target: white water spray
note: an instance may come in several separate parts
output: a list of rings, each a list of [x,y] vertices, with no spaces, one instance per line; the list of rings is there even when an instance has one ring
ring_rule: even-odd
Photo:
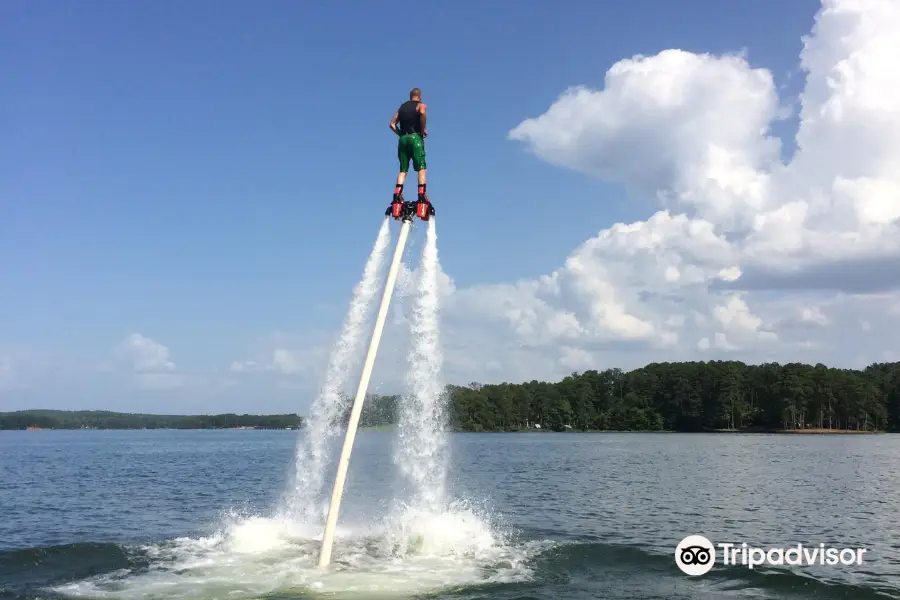
[[[379,276],[390,239],[389,219],[384,219],[372,250],[365,266],[362,279],[354,289],[350,307],[337,342],[332,350],[324,383],[318,395],[310,408],[306,426],[296,452],[294,482],[285,493],[283,505],[288,517],[306,523],[323,518],[328,505],[320,496],[328,460],[328,445],[339,432],[342,426],[340,418],[344,413],[350,401],[342,392],[348,380],[351,366],[359,360],[359,349],[367,331],[362,327],[373,307],[373,300],[380,287]]]
[[[410,321],[410,339],[412,346],[409,353],[406,381],[408,391],[403,398],[399,415],[398,442],[394,459],[411,488],[408,508],[419,513],[437,514],[445,510],[446,461],[445,402],[442,377],[442,355],[439,332],[439,266],[435,220],[429,220],[418,276],[416,295]]]
[[[110,600],[157,600],[161,594],[174,599],[228,597],[234,600],[251,600],[265,596],[327,595],[332,598],[414,598],[469,586],[526,581],[534,575],[528,563],[532,557],[556,544],[544,542],[513,543],[507,534],[489,525],[484,512],[474,510],[465,502],[445,501],[445,461],[444,402],[441,377],[442,362],[438,324],[439,305],[436,236],[433,221],[428,228],[421,265],[410,283],[415,300],[410,317],[412,345],[407,382],[410,389],[401,409],[400,442],[393,459],[412,487],[411,504],[395,504],[393,514],[382,521],[371,512],[365,522],[345,528],[329,570],[315,564],[321,547],[315,538],[320,526],[282,514],[272,517],[234,512],[226,518],[220,530],[199,538],[177,538],[141,548],[152,563],[148,569],[101,574],[56,586],[53,590],[75,600],[88,597]],[[309,511],[325,475],[326,442],[343,428],[336,422],[348,404],[340,396],[353,356],[362,341],[360,329],[370,310],[388,240],[386,225],[380,232],[332,355],[325,383],[311,410],[310,426],[296,455],[297,481],[289,506]],[[370,509],[376,493],[360,500]]]

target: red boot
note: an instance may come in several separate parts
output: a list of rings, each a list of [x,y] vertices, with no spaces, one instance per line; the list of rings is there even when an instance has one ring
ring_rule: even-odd
[[[426,194],[419,194],[416,206],[416,216],[423,220],[427,221],[435,212]]]

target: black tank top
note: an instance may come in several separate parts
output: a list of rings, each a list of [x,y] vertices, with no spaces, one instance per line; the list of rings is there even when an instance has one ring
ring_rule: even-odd
[[[398,126],[402,134],[411,134],[413,133],[422,134],[421,116],[417,111],[418,101],[410,100],[402,104],[398,110]]]

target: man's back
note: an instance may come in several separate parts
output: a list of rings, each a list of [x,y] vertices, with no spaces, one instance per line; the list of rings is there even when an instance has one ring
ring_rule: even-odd
[[[423,102],[420,88],[412,88],[409,93],[409,100],[401,105],[389,122],[390,130],[399,136],[397,150],[399,169],[392,204],[392,213],[396,212],[398,203],[404,203],[402,192],[411,159],[418,180],[418,196],[417,213],[424,211],[419,218],[425,218],[434,212],[426,192],[426,157],[424,140],[427,135],[427,105]],[[393,216],[398,219],[399,212]]]
[[[398,126],[402,134],[411,134],[413,133],[421,135],[423,133],[421,121],[421,115],[418,109],[420,101],[410,100],[403,103],[398,110]]]

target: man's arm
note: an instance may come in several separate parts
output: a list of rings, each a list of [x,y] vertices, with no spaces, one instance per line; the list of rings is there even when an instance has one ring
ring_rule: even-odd
[[[392,131],[396,134],[399,135],[399,131],[397,129],[397,124],[399,117],[399,112],[395,112],[395,113],[390,122],[389,126]]]
[[[426,119],[427,115],[427,105],[421,102],[417,107],[418,112],[419,111],[420,115],[423,137],[427,137]]]

